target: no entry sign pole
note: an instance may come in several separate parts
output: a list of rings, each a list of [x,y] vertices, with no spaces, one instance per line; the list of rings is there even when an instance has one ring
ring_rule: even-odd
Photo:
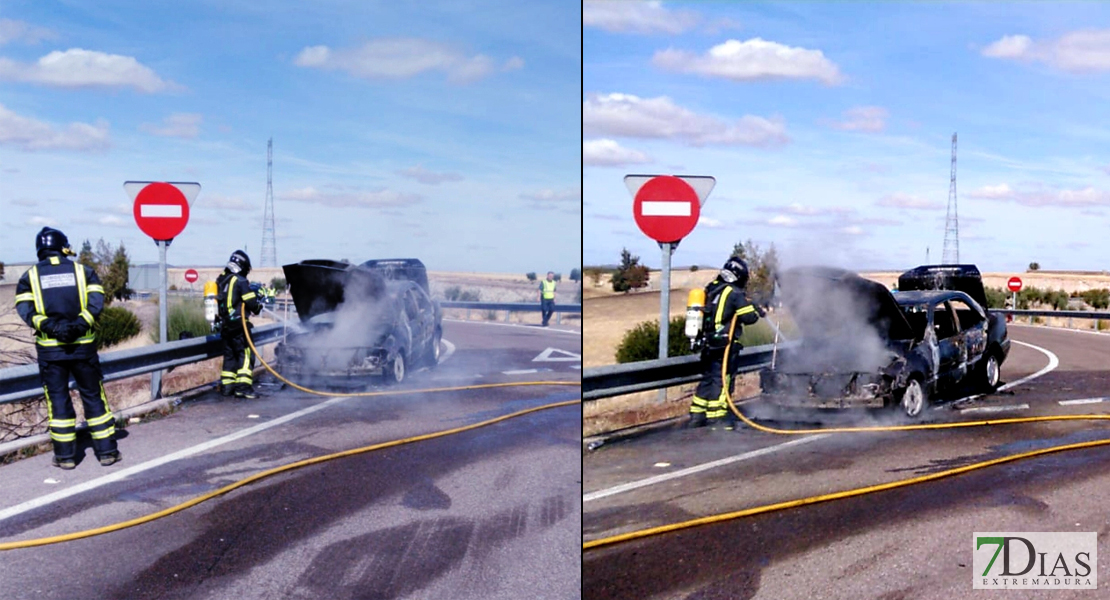
[[[142,231],[153,238],[159,250],[159,344],[168,343],[167,292],[168,285],[167,262],[167,248],[174,238],[182,232],[189,219],[190,205],[200,191],[200,184],[193,182],[172,182],[129,181],[124,183],[124,188],[133,201],[133,213],[137,224]],[[161,397],[162,371],[154,371],[151,376],[151,400]]]
[[[624,182],[633,196],[633,215],[638,226],[647,236],[657,241],[661,249],[661,274],[659,340],[659,358],[667,358],[669,344],[671,257],[679,242],[694,229],[700,216],[700,208],[715,185],[715,178],[703,176],[641,175],[625,175]],[[660,402],[666,401],[666,389],[659,391]]]

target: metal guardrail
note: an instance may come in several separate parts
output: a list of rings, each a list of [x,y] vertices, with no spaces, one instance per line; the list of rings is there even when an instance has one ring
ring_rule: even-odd
[[[1075,311],[1071,310],[1035,310],[1013,309],[989,309],[994,312],[1016,316],[1043,317],[1072,318],[1104,320],[1110,320],[1110,312]]]
[[[515,303],[466,302],[446,301],[440,301],[441,308],[454,308],[519,312],[539,312],[541,309],[539,302]],[[582,313],[582,304],[556,304],[553,308],[554,312],[559,313]]]
[[[582,370],[583,401],[591,401],[626,394],[665,388],[698,381],[702,375],[699,355],[684,356],[589,368]],[[756,371],[770,364],[774,349],[773,345],[763,345],[743,349],[735,356],[736,374]],[[796,342],[779,343],[779,351],[796,346]]]
[[[204,338],[196,338],[124,350],[100,353],[100,362],[105,381],[113,381],[222,356],[224,347],[218,335],[210,335]],[[37,364],[0,369],[0,404],[33,398],[43,394]],[[283,324],[271,324],[252,329],[252,338],[258,346],[277,341],[282,336]]]

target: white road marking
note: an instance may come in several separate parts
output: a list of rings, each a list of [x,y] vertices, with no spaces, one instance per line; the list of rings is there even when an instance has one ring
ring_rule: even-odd
[[[583,502],[595,500],[668,481],[709,470],[714,468],[771,454],[780,450],[815,441],[831,434],[820,434],[796,439],[776,445],[717,460],[672,472],[644,479],[589,493],[583,496]]]
[[[565,350],[549,347],[532,359],[532,362],[554,362],[558,361],[569,362],[581,362],[582,356]]]
[[[1039,371],[1013,382],[1008,383],[999,387],[996,391],[1005,391],[1012,388],[1040,377],[1056,369],[1059,365],[1059,359],[1055,354],[1044,348],[1016,340],[1011,340],[1012,343],[1022,345],[1036,350],[1046,355],[1049,359],[1049,363]],[[971,395],[952,401],[951,406],[983,397],[985,394],[980,394]],[[945,406],[934,406],[932,410],[939,410],[945,408]]]
[[[186,458],[286,423],[349,399],[349,397],[338,397],[321,403],[246,429],[142,463],[84,483],[24,502],[15,506],[0,510],[0,521],[13,517],[96,488],[104,486],[181,459]]]
[[[446,353],[441,356],[437,364],[441,364],[447,360],[456,350],[456,346],[448,340],[440,338],[442,342],[447,348]]]
[[[1098,398],[1086,398],[1082,399],[1066,400],[1058,401],[1058,404],[1063,406],[1089,404],[1100,403],[1107,399],[1100,397]]]
[[[505,371],[501,374],[509,375],[530,374],[539,372],[539,369],[524,369],[523,370],[519,370]]]
[[[1010,411],[1019,410],[1025,410],[1029,409],[1029,405],[1024,403],[1016,405],[994,406],[975,407],[959,410],[960,414],[979,413],[989,413]]]
[[[495,323],[479,321],[468,321],[460,319],[446,319],[445,317],[444,321],[482,325],[487,325],[527,329],[533,331],[539,331],[549,333],[560,333],[580,336],[583,334],[579,331],[552,328],[546,328],[533,325],[523,325],[507,323]]]
[[[576,370],[581,370],[581,365],[573,365],[569,368]]]

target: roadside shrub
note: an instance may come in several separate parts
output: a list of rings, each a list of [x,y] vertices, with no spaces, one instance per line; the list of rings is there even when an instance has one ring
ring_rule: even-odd
[[[527,274],[526,272],[526,277],[529,282],[536,282],[537,278],[537,276],[535,272],[528,272]]]
[[[203,301],[195,298],[185,298],[180,301],[171,303],[168,308],[167,319],[168,341],[183,339],[182,333],[189,337],[204,337],[210,333],[210,326],[204,315]],[[160,341],[159,330],[156,325],[152,329],[150,337],[156,344]]]
[[[95,328],[97,340],[96,342],[98,350],[110,347],[132,338],[139,334],[141,330],[141,324],[136,316],[126,308],[115,306],[110,306],[103,309],[96,322]]]
[[[271,286],[270,287],[274,289],[277,294],[284,293],[288,286],[286,278],[280,277],[274,277],[271,281]]]
[[[692,272],[696,272],[699,270],[699,266],[695,264],[696,265],[691,265],[689,269],[691,273]]]
[[[1085,291],[1080,294],[1081,298],[1089,305],[1093,308],[1098,309],[1106,309],[1110,304],[1110,289],[1102,288],[1100,289],[1093,289]]]
[[[626,333],[618,347],[615,357],[618,363],[624,363],[658,359],[659,334],[658,323],[654,321],[644,321]],[[668,357],[687,355],[695,353],[690,348],[689,340],[685,335],[685,316],[671,318],[668,331]],[[745,326],[739,342],[745,347],[771,344],[774,340],[773,329],[762,319],[751,326]]]
[[[452,286],[444,290],[444,296],[447,301],[472,302],[480,302],[480,290],[462,290],[460,286]]]
[[[487,310],[484,318],[488,321],[497,321],[497,311],[493,310]]]
[[[988,306],[985,308],[994,309],[1001,309],[1006,307],[1006,303],[1010,300],[1010,293],[1007,291],[1000,288],[986,287],[985,292]]]
[[[589,276],[593,285],[599,287],[602,274],[602,269],[594,267],[595,268],[588,268],[584,269],[587,276]]]

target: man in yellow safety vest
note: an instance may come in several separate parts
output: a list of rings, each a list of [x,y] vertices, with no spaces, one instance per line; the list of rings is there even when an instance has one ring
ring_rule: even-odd
[[[548,271],[546,279],[541,281],[539,291],[540,295],[542,318],[542,326],[547,327],[551,316],[554,311],[556,290],[557,283],[554,278],[554,272]]]

